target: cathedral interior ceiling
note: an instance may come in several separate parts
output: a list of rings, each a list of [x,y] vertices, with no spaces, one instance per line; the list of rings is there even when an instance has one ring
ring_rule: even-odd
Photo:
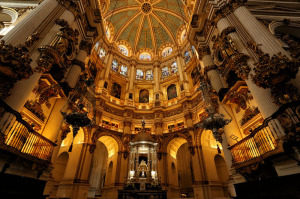
[[[159,47],[167,43],[171,44],[175,46],[178,45],[177,34],[188,20],[183,9],[183,4],[181,0],[160,0],[148,2],[140,0],[111,0],[107,6],[103,8],[104,18],[106,23],[113,27],[111,32],[113,32],[112,36],[114,41],[117,42],[125,41],[130,45],[134,53],[138,52],[143,49],[148,49],[154,53],[158,51]]]

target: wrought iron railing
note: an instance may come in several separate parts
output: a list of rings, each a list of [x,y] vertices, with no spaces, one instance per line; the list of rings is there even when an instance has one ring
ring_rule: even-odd
[[[291,141],[290,136],[294,136],[299,133],[300,121],[300,101],[295,101],[290,103],[285,104],[278,109],[273,115],[266,119],[262,125],[252,131],[249,136],[246,137],[235,144],[229,147],[233,158],[233,166],[237,166],[242,164],[251,162],[255,161],[259,161],[277,153],[283,152],[283,142]]]
[[[5,101],[0,100],[0,135],[2,139],[0,139],[0,148],[7,150],[11,152],[16,153],[26,154],[42,160],[50,161],[54,147],[57,145],[37,132],[33,130],[33,129],[26,121],[22,119],[22,117],[20,113],[14,110],[4,102]]]

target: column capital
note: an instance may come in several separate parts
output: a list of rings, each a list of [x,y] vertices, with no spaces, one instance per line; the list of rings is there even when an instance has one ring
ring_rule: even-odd
[[[211,52],[209,46],[199,46],[198,49],[198,54],[200,59],[204,59],[202,58],[207,55],[211,55]]]
[[[81,50],[87,51],[85,52],[89,55],[91,52],[92,46],[93,48],[93,43],[91,41],[87,40],[81,40],[79,48]]]
[[[212,20],[215,24],[216,23],[221,19],[224,18],[228,15],[235,11],[238,7],[243,6],[245,5],[243,4],[247,2],[247,0],[230,0],[228,3],[221,7],[217,10],[215,12],[213,15]]]

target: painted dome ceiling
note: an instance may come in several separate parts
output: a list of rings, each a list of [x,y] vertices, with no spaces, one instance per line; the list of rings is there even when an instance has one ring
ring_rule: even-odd
[[[118,43],[126,43],[130,45],[129,47],[134,54],[145,49],[150,49],[155,55],[162,45],[171,45],[175,46],[178,45],[178,35],[183,30],[184,22],[188,22],[184,13],[182,0],[155,0],[151,1],[137,0],[111,0],[104,11],[104,17],[106,24],[110,24],[110,28],[112,40]]]

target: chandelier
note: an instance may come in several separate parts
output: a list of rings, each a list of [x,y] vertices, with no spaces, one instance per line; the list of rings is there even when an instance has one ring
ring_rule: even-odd
[[[232,120],[233,119],[225,119],[225,117],[223,114],[219,114],[217,110],[217,104],[212,101],[215,97],[215,95],[211,87],[207,81],[205,77],[203,82],[202,80],[197,91],[201,91],[201,93],[207,115],[201,119],[203,119],[198,125],[197,123],[197,127],[203,128],[203,129],[212,131],[214,137],[218,142],[222,143],[222,135],[224,126],[229,124]]]

